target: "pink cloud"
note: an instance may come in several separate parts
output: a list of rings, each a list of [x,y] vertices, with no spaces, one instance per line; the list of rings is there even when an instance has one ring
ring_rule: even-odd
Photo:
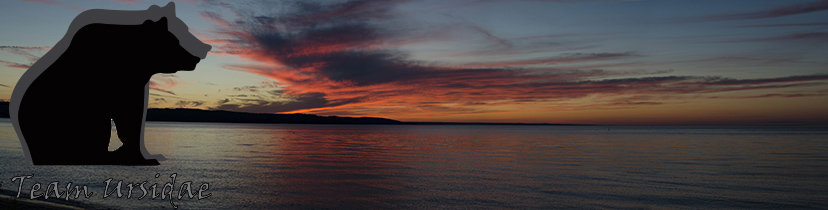
[[[75,11],[85,11],[85,9],[72,5],[68,4],[55,0],[23,0],[23,1],[40,3],[42,4],[54,6],[62,6]]]
[[[399,40],[400,34],[372,22],[395,18],[391,7],[402,2],[352,1],[344,4],[297,3],[301,8],[286,13],[272,14],[242,15],[235,20],[215,13],[203,12],[201,16],[217,26],[215,42],[222,53],[248,60],[255,63],[226,65],[227,69],[260,75],[278,82],[281,90],[269,92],[263,98],[229,97],[217,108],[253,112],[289,112],[373,114],[401,115],[417,110],[431,116],[505,112],[510,110],[498,110],[501,106],[566,101],[597,95],[653,95],[652,100],[639,98],[620,99],[603,103],[605,107],[658,106],[666,99],[655,96],[721,93],[749,90],[765,90],[824,85],[828,75],[805,75],[754,79],[690,76],[664,76],[668,70],[620,70],[638,64],[627,59],[647,56],[631,52],[595,52],[567,53],[535,58],[507,58],[497,61],[466,62],[451,66],[414,60],[394,47],[400,46],[386,43],[390,40]],[[507,48],[522,41],[560,37],[556,34],[505,39],[478,27],[476,31],[494,45]],[[760,62],[796,62],[796,60],[770,60]],[[532,52],[503,50],[503,54]],[[730,59],[753,59],[748,57],[735,57]],[[285,98],[294,99],[286,103]]]
[[[153,90],[165,93],[172,95],[176,95],[174,92],[169,90],[170,89],[174,87],[179,86],[179,82],[174,78],[178,78],[174,75],[155,75],[157,76],[153,76],[149,82],[149,86],[150,90]]]
[[[48,5],[53,5],[53,6],[62,4],[62,3],[56,0],[24,0],[22,1],[35,2]]]

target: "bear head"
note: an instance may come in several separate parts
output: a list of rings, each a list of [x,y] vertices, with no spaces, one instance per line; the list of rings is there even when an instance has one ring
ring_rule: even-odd
[[[200,60],[205,58],[211,46],[204,43],[190,33],[184,22],[175,16],[175,5],[171,2],[164,7],[152,6],[147,10],[138,12],[144,16],[142,21],[139,25],[123,24],[95,23],[88,24],[82,27],[73,35],[69,49],[70,53],[66,53],[60,56],[65,60],[71,60],[80,64],[86,62],[93,62],[103,66],[131,71],[129,73],[123,72],[124,76],[136,74],[150,76],[156,73],[174,73],[180,70],[190,71],[195,69],[196,65]],[[83,13],[78,19],[84,17]]]
[[[172,32],[168,31],[168,19],[163,17],[155,22],[147,20],[140,26],[142,30],[147,32],[144,37],[137,37],[137,42],[138,46],[146,51],[136,51],[141,53],[140,58],[148,62],[142,63],[147,66],[138,65],[151,73],[174,73],[180,70],[190,71],[195,69],[196,65],[202,59],[194,55],[180,45],[180,40]]]
[[[157,13],[162,15],[167,20],[160,20],[156,22],[157,28],[164,27],[161,25],[167,25],[166,29],[172,34],[173,34],[178,41],[178,46],[180,46],[190,54],[203,60],[212,47],[210,45],[206,44],[201,41],[191,33],[190,33],[187,25],[180,19],[176,17],[175,9],[175,5],[173,2],[169,2],[165,7],[159,7],[154,5],[147,9],[151,13]],[[181,65],[179,70],[193,70],[196,64],[191,61],[189,56],[184,61],[189,63],[176,63],[176,65]],[[166,24],[162,23],[166,21]]]
[[[138,39],[149,41],[143,47],[145,48],[154,49],[153,53],[150,57],[152,63],[166,64],[161,66],[150,66],[156,73],[173,73],[180,70],[190,71],[193,70],[200,59],[204,59],[209,51],[211,50],[211,46],[202,42],[188,31],[188,27],[183,21],[176,17],[175,10],[175,3],[169,2],[165,7],[159,7],[155,5],[148,8],[146,11],[156,17],[162,17],[157,21],[147,20],[143,22],[142,27],[149,31],[155,31],[148,37]]]

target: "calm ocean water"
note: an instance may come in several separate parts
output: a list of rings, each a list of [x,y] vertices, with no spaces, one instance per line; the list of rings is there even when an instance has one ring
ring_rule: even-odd
[[[580,126],[407,126],[379,125],[290,125],[148,122],[145,135],[149,151],[163,154],[169,159],[154,167],[107,166],[32,166],[25,159],[9,119],[0,119],[0,189],[17,191],[18,182],[11,182],[11,176],[34,175],[24,183],[23,195],[27,196],[32,184],[59,181],[62,187],[69,182],[89,186],[94,193],[91,198],[70,199],[114,208],[171,209],[170,200],[102,197],[105,180],[111,178],[129,183],[142,182],[165,184],[172,173],[177,173],[176,188],[184,181],[192,181],[194,191],[204,182],[209,183],[210,198],[173,200],[180,209],[455,209],[821,209],[828,208],[828,129],[821,127],[616,127]],[[83,141],[83,137],[63,137],[72,141]]]

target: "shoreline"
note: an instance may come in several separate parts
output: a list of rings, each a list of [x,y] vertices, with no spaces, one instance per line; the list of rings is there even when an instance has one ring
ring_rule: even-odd
[[[17,192],[15,191],[0,189],[0,209],[34,209],[57,210],[70,210],[93,209],[115,209],[104,206],[79,201],[71,200],[52,199],[48,200],[42,199],[29,199],[22,195],[21,198],[16,198]]]

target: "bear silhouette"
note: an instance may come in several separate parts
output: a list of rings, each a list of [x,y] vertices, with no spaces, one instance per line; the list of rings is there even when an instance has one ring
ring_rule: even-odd
[[[175,5],[171,2],[162,8],[154,5],[147,10],[138,11],[94,10],[85,11],[75,18],[68,32],[59,43],[25,73],[13,91],[10,110],[13,123],[26,155],[36,165],[158,165],[163,156],[149,155],[143,143],[143,136],[150,77],[158,73],[173,73],[179,70],[194,70],[198,62],[204,58],[211,47],[203,43],[188,32],[185,24],[175,16]],[[112,152],[108,151],[112,121],[116,124],[118,138],[123,142],[123,146]]]

